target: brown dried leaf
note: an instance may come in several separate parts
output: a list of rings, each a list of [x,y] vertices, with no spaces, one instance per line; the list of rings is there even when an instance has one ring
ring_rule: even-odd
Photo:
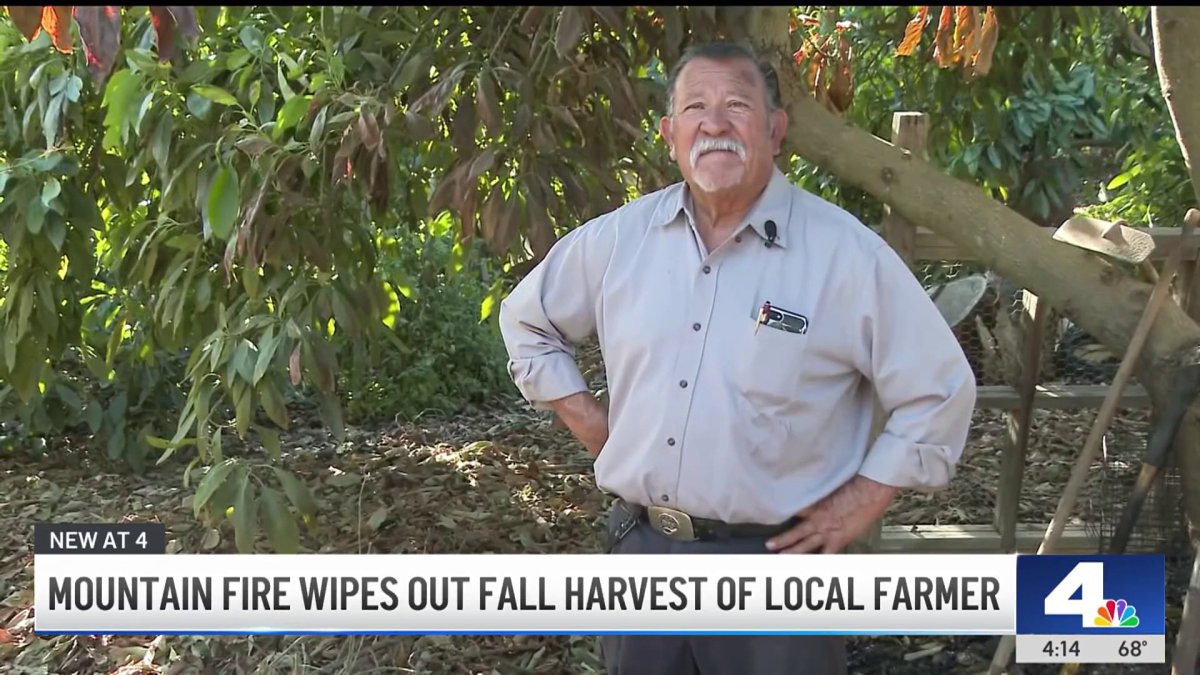
[[[466,63],[460,63],[453,68],[418,99],[411,107],[410,111],[415,114],[423,114],[430,119],[440,116],[448,103],[453,92],[465,72]]]
[[[62,53],[71,53],[73,49],[73,36],[71,30],[71,18],[72,6],[42,6],[41,26],[51,37],[54,47]]]
[[[531,199],[529,204],[529,238],[531,247],[537,260],[542,260],[558,240],[554,230],[553,224],[543,206],[535,205]]]
[[[555,140],[555,136],[548,121],[543,120],[542,122],[534,125],[532,132],[532,139],[534,143],[534,147],[541,153],[547,155],[553,155],[559,147]]]
[[[502,256],[509,252],[520,231],[519,224],[523,210],[520,203],[515,197],[501,201],[502,207],[500,211],[500,220],[497,224],[494,242],[489,242],[491,251],[497,256]]]
[[[441,178],[430,197],[428,205],[428,215],[433,216],[445,210],[455,201],[461,201],[461,196],[467,186],[465,178],[475,160],[473,157],[464,157],[458,162]]]
[[[461,153],[473,152],[476,147],[475,139],[478,126],[478,118],[474,98],[464,93],[458,100],[454,118],[452,124],[451,137],[454,147]]]
[[[369,187],[373,202],[376,208],[382,209],[386,207],[390,197],[389,164],[382,150],[383,146],[381,145],[381,152],[375,154],[372,160]]]
[[[533,6],[528,9],[522,18],[520,26],[521,30],[527,35],[533,32],[538,26],[545,13],[547,7],[539,6]]]
[[[354,127],[347,127],[343,135],[342,141],[333,159],[333,171],[332,182],[336,184],[351,177],[354,172],[354,158],[361,143],[361,139],[359,135],[351,132]]]
[[[978,48],[967,68],[967,76],[968,80],[986,76],[990,70],[993,56],[998,37],[998,23],[994,6],[987,6],[980,35]]]
[[[363,146],[373,152],[381,147],[381,134],[378,123],[373,114],[369,113],[365,110],[360,113],[357,123],[357,129],[359,138]]]
[[[6,9],[14,24],[25,38],[31,41],[36,38],[41,29],[42,23],[42,6],[6,6]]]
[[[150,6],[152,24],[156,34],[159,57],[163,60],[169,60],[173,57],[174,53],[175,19],[169,8],[161,6]]]
[[[89,67],[99,86],[104,84],[115,62],[120,43],[121,8],[117,6],[75,6],[74,13]]]
[[[955,16],[954,44],[952,62],[967,65],[972,59],[977,49],[979,20],[978,19],[978,8],[970,6],[957,6]]]
[[[497,157],[497,150],[493,147],[486,150],[480,154],[471,164],[469,172],[466,180],[472,184],[481,176],[492,168]]]
[[[938,28],[935,38],[935,47],[932,58],[939,67],[946,68],[953,64],[953,30],[954,8],[950,6],[943,6]]]
[[[477,109],[480,119],[486,127],[488,133],[494,135],[499,134],[501,127],[501,113],[499,109],[497,94],[494,79],[489,71],[481,71],[476,79]]]
[[[581,145],[586,145],[586,136],[583,132],[580,126],[570,112],[565,106],[555,106],[550,108],[552,115],[572,128],[577,135]]]
[[[302,373],[301,366],[301,345],[297,343],[289,358],[289,371],[291,383],[295,386],[300,386]]]
[[[584,11],[581,7],[567,6],[561,12],[555,36],[554,45],[557,54],[564,59],[569,59],[582,38],[584,31]]]
[[[178,32],[186,40],[191,40],[198,36],[200,31],[196,21],[194,7],[192,6],[167,6],[166,8],[171,14]]]
[[[476,227],[476,214],[478,207],[478,190],[476,181],[471,181],[468,185],[464,196],[459,205],[459,213],[461,226],[460,231],[460,241],[466,245],[474,239]]]
[[[500,185],[496,185],[485,200],[480,215],[481,232],[491,251],[494,255],[501,255],[507,248],[501,245],[499,237],[504,229],[505,201],[503,190]]]
[[[852,48],[848,40],[844,36],[839,39],[838,56],[838,61],[829,86],[829,100],[839,114],[849,109],[853,96],[853,85],[851,64],[852,58]]]
[[[928,17],[929,10],[929,6],[920,6],[917,15],[906,25],[904,37],[896,51],[896,55],[901,56],[910,56],[920,42],[922,32]]]

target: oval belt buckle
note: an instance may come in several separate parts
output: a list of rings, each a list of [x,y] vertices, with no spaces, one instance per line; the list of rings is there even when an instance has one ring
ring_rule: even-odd
[[[647,510],[648,519],[654,528],[669,538],[682,541],[689,541],[695,539],[694,527],[691,518],[684,512],[660,506],[649,506]]]

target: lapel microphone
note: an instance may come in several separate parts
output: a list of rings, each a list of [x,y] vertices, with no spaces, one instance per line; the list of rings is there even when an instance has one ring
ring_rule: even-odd
[[[767,238],[765,245],[768,248],[773,247],[777,234],[776,223],[772,220],[767,220],[764,225]]]

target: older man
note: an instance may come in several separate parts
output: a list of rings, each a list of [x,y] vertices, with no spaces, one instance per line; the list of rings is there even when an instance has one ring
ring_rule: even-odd
[[[556,412],[593,457],[598,486],[617,497],[609,523],[610,553],[837,552],[865,533],[901,489],[933,490],[947,485],[964,446],[975,399],[974,377],[951,331],[913,275],[885,242],[848,213],[789,183],[774,163],[788,126],[773,71],[740,46],[718,43],[689,50],[668,80],[668,110],[660,129],[684,180],[588,222],[565,236],[502,304],[500,318],[514,382],[529,402]],[[731,637],[640,636],[604,638],[602,645],[609,673],[842,673],[847,669],[844,641],[838,637]],[[606,365],[611,400],[607,411],[590,393],[573,360],[573,344],[598,334]],[[870,435],[875,393],[890,416],[874,442]]]

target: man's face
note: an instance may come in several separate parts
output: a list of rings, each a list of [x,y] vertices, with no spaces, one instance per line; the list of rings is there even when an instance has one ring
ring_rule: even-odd
[[[676,80],[674,106],[671,115],[662,119],[659,129],[670,148],[670,156],[679,165],[682,175],[695,189],[711,193],[759,189],[768,179],[786,129],[786,114],[781,111],[770,112],[764,82],[756,66],[746,59],[721,60],[698,58],[687,64]]]

